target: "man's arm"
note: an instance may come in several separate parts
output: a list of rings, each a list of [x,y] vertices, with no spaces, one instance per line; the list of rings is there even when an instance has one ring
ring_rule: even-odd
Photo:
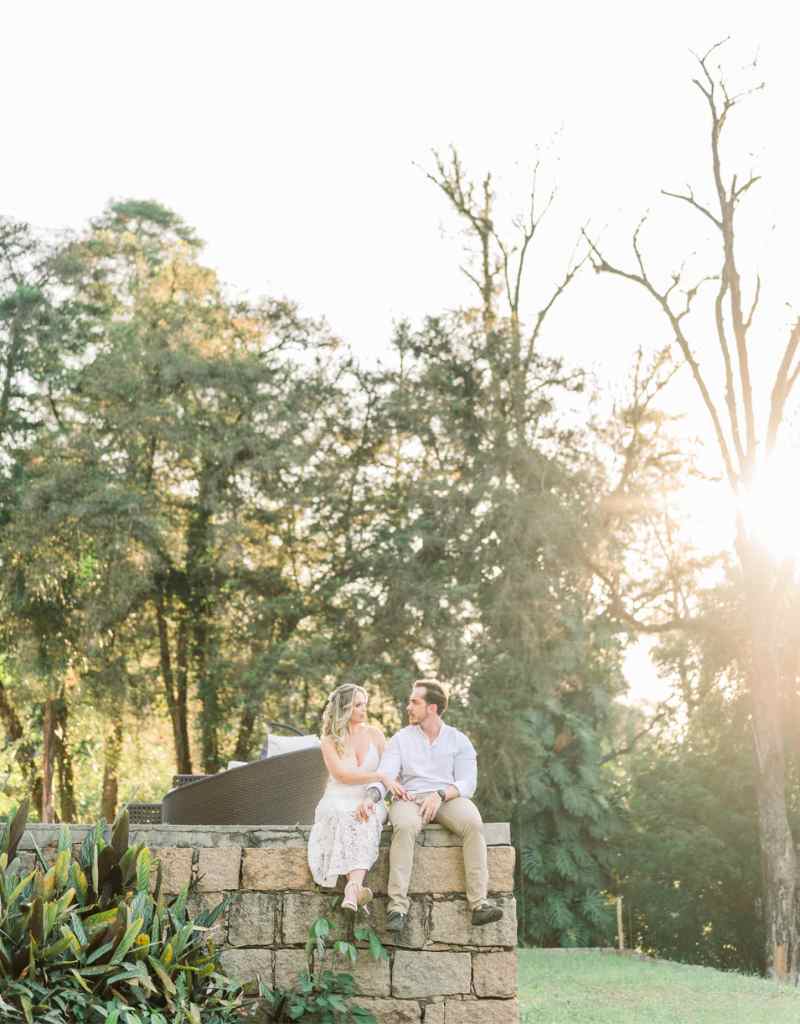
[[[379,774],[386,776],[391,781],[395,781],[400,773],[402,761],[396,734],[388,743],[382,756],[377,770]],[[386,795],[386,788],[381,782],[375,782],[370,785],[367,792],[376,803]]]
[[[475,749],[469,739],[462,734],[454,761],[454,785],[462,797],[472,798],[477,786],[477,757]]]

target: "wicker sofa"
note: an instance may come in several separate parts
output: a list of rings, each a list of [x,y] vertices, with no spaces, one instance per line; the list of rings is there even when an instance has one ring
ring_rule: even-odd
[[[173,777],[173,787],[160,803],[131,803],[128,808],[132,824],[231,825],[291,825],[312,823],[316,806],[322,795],[327,779],[327,773],[318,746],[268,756],[268,742],[274,748],[288,741],[271,731],[261,753],[261,760],[241,765],[213,775],[177,775]],[[283,723],[269,722],[270,729],[277,728],[308,740],[299,730]]]
[[[213,775],[201,777],[172,789],[164,798],[161,807],[161,822],[168,824],[205,825],[289,825],[313,823],[314,812],[324,790],[327,779],[327,772],[319,748],[307,748],[260,760]]]

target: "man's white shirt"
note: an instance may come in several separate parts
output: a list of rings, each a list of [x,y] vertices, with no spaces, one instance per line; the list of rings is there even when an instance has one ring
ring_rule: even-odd
[[[397,780],[411,793],[427,793],[455,785],[462,797],[470,798],[474,794],[477,783],[477,757],[474,747],[468,737],[455,728],[443,723],[439,734],[432,743],[418,725],[410,725],[397,732],[388,743],[380,763],[378,770],[393,780]],[[385,788],[379,783],[375,785],[385,795]]]

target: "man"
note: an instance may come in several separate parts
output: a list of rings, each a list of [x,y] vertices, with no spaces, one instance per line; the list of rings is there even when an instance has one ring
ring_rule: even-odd
[[[415,681],[407,706],[409,725],[396,733],[387,746],[378,770],[392,780],[399,780],[405,794],[392,802],[389,813],[393,829],[390,858],[389,896],[387,930],[400,933],[405,926],[410,904],[408,893],[417,835],[424,824],[435,821],[462,838],[467,900],[472,913],[472,925],[485,925],[502,918],[503,910],[487,901],[488,879],[487,854],[481,815],[471,799],[477,784],[477,760],[474,748],[466,735],[441,721],[448,702],[444,688],[436,680]],[[367,798],[356,811],[365,820],[385,794],[385,787],[375,783],[367,790]]]

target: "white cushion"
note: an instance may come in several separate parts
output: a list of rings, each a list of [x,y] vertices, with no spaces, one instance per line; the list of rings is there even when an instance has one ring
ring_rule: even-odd
[[[232,760],[227,763],[227,770],[244,766],[250,762],[242,761]]]
[[[270,734],[268,738],[267,751],[267,758],[272,757],[299,750],[320,746],[320,741],[318,737],[314,736],[289,736],[289,737]]]

